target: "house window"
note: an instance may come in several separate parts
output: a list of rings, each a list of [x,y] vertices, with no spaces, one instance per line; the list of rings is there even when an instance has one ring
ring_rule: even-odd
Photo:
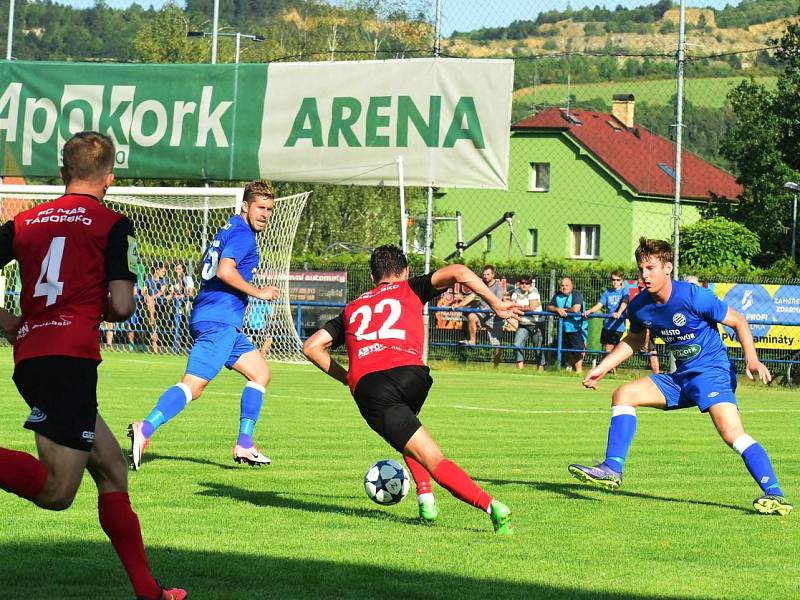
[[[538,253],[538,229],[528,229],[529,237],[529,256],[536,256]]]
[[[530,163],[531,170],[530,174],[529,191],[549,191],[550,183],[550,163]]]
[[[599,258],[599,249],[600,225],[570,225],[571,239],[571,258],[594,259]]]

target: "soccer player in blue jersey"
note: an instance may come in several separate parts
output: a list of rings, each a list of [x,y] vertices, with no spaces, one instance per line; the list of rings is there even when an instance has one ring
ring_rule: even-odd
[[[190,328],[194,342],[183,379],[163,393],[150,413],[144,420],[131,423],[127,432],[131,442],[132,463],[135,470],[140,468],[143,454],[154,432],[201,395],[206,386],[219,372],[223,366],[241,373],[248,381],[242,393],[239,434],[233,450],[233,458],[236,462],[260,466],[271,462],[254,444],[253,435],[271,373],[264,358],[242,331],[243,319],[249,296],[270,302],[278,296],[278,288],[271,286],[257,288],[250,283],[260,260],[255,235],[265,229],[271,216],[274,204],[274,190],[268,181],[254,181],[245,186],[241,213],[232,217],[217,233],[203,257],[200,290],[194,301]]]
[[[601,378],[640,349],[648,328],[666,343],[676,359],[677,369],[673,374],[654,374],[620,386],[613,394],[611,419],[605,460],[596,466],[570,465],[569,472],[581,481],[611,490],[621,486],[623,468],[636,428],[636,407],[649,407],[668,410],[697,406],[702,412],[707,412],[723,440],[741,456],[748,470],[764,493],[753,502],[754,507],[759,513],[787,515],[794,507],[785,499],[765,449],[745,432],[735,399],[736,371],[721,340],[716,324],[721,323],[734,329],[743,351],[747,377],[757,377],[764,383],[771,381],[771,374],[757,356],[750,327],[743,316],[730,308],[706,289],[690,283],[671,280],[673,254],[671,246],[665,241],[641,238],[635,255],[646,290],[631,300],[628,310],[630,333],[582,380],[585,387],[595,389]]]

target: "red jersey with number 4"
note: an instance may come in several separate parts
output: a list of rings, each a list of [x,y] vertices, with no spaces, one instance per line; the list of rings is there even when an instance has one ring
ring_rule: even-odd
[[[423,365],[424,327],[422,316],[423,303],[406,280],[381,284],[374,289],[359,296],[344,309],[345,343],[349,359],[348,382],[351,391],[355,389],[358,382],[364,375],[401,366]]]
[[[107,255],[111,230],[124,216],[104,206],[91,195],[69,194],[47,203],[36,206],[16,216],[14,222],[13,255],[18,260],[22,282],[21,303],[21,323],[14,348],[15,363],[38,356],[59,355],[100,360],[99,343],[99,325],[107,305],[108,285]]]

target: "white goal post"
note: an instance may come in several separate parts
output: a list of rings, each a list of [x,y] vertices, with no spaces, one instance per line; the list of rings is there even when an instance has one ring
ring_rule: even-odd
[[[199,288],[200,266],[203,252],[215,234],[241,207],[243,188],[222,188],[134,187],[112,186],[107,193],[103,203],[124,214],[133,221],[141,265],[137,288],[137,310],[131,320],[123,324],[101,326],[101,343],[106,349],[185,354],[192,347],[188,327],[193,296]],[[260,253],[260,264],[253,282],[255,286],[273,285],[279,288],[281,297],[273,303],[251,298],[245,315],[243,330],[271,361],[306,363],[289,300],[288,276],[293,242],[300,217],[310,192],[304,193],[276,199],[273,214],[266,230],[257,236]],[[64,186],[22,185],[0,184],[0,220],[5,221],[31,206],[64,195]],[[4,307],[18,312],[19,285],[16,264],[12,263],[3,270],[5,281]],[[181,278],[179,271],[182,265],[185,275]]]

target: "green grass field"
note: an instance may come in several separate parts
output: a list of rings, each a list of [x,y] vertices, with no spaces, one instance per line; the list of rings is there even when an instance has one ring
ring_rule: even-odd
[[[131,495],[142,524],[154,572],[165,582],[186,587],[193,599],[330,598],[795,598],[799,597],[800,511],[785,518],[759,516],[750,506],[759,491],[738,457],[721,442],[707,418],[692,410],[666,415],[642,409],[623,488],[612,494],[581,486],[567,474],[567,464],[603,456],[608,421],[610,392],[621,379],[605,381],[598,392],[583,391],[575,376],[443,365],[434,371],[435,385],[421,417],[450,457],[460,463],[491,493],[513,507],[516,535],[507,539],[493,535],[488,517],[437,488],[441,522],[431,528],[417,524],[414,496],[386,509],[369,502],[363,491],[362,476],[372,461],[397,455],[364,425],[345,389],[310,367],[273,365],[274,378],[255,434],[274,465],[260,470],[234,465],[229,454],[237,431],[240,378],[227,371],[211,384],[205,396],[155,435],[141,472],[130,472]],[[96,491],[88,475],[74,505],[67,512],[49,513],[11,495],[0,492],[0,579],[4,598],[132,598],[125,575],[96,520]],[[121,441],[127,422],[145,415],[159,394],[182,374],[183,358],[109,353],[100,370],[100,410]],[[800,499],[800,456],[796,449],[800,404],[797,392],[743,385],[739,396],[748,432],[769,449],[788,497]],[[0,358],[8,370],[0,382],[0,438],[3,447],[33,451],[33,435],[19,426],[28,414],[10,379],[10,352],[2,348]]]
[[[570,93],[574,95],[579,102],[600,98],[609,103],[614,94],[627,93],[634,94],[637,101],[655,105],[666,105],[677,92],[675,78],[665,80],[639,80],[582,84],[573,84],[570,88]],[[686,77],[684,90],[686,101],[695,105],[712,108],[719,108],[726,104],[728,91],[742,81],[745,77],[709,78],[696,78]],[[530,105],[542,104],[551,105],[563,105],[567,96],[567,84],[545,84],[537,86],[535,98],[530,87],[514,91],[514,102]],[[775,87],[777,77],[763,77],[756,80],[771,89]]]

